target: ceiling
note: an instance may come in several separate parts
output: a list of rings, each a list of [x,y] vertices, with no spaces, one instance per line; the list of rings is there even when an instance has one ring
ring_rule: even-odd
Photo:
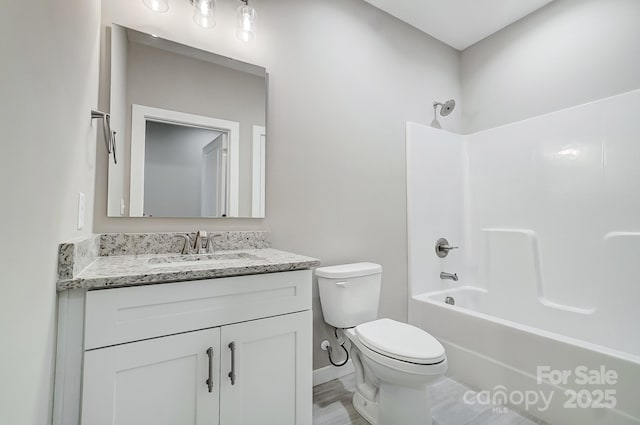
[[[441,41],[459,50],[463,50],[481,40],[551,2],[553,0],[364,0],[374,6],[411,25]]]

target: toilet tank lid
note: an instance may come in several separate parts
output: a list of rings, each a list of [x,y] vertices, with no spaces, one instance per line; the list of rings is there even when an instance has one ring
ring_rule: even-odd
[[[327,267],[317,268],[315,272],[317,276],[327,278],[335,278],[340,279],[356,277],[361,277],[375,274],[379,274],[383,271],[381,265],[368,262],[362,262],[360,263],[356,263],[332,266]]]

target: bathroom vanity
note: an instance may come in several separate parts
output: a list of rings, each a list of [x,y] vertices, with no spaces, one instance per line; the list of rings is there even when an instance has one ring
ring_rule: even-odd
[[[58,282],[59,300],[58,344],[53,424],[155,424],[311,424],[312,355],[311,268],[320,264],[317,260],[268,248],[219,250],[209,255],[180,255],[175,253],[122,255],[99,255],[83,269]],[[99,254],[105,254],[105,241],[114,236],[100,235]],[[66,250],[77,260],[82,247],[60,248]],[[173,249],[173,239],[166,236],[163,243]]]

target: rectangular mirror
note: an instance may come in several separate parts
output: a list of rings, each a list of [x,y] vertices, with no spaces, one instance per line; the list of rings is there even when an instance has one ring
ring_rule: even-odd
[[[116,133],[116,151],[109,161],[108,192],[108,217],[265,217],[265,131],[267,74],[264,68],[193,48],[113,24],[111,30],[111,70],[110,103],[111,127]]]

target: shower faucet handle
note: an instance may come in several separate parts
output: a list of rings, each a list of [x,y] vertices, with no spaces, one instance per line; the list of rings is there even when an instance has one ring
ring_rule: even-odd
[[[439,258],[443,258],[447,256],[450,250],[456,249],[460,248],[457,246],[453,246],[449,245],[449,243],[446,238],[441,238],[437,240],[435,247],[436,254]]]

